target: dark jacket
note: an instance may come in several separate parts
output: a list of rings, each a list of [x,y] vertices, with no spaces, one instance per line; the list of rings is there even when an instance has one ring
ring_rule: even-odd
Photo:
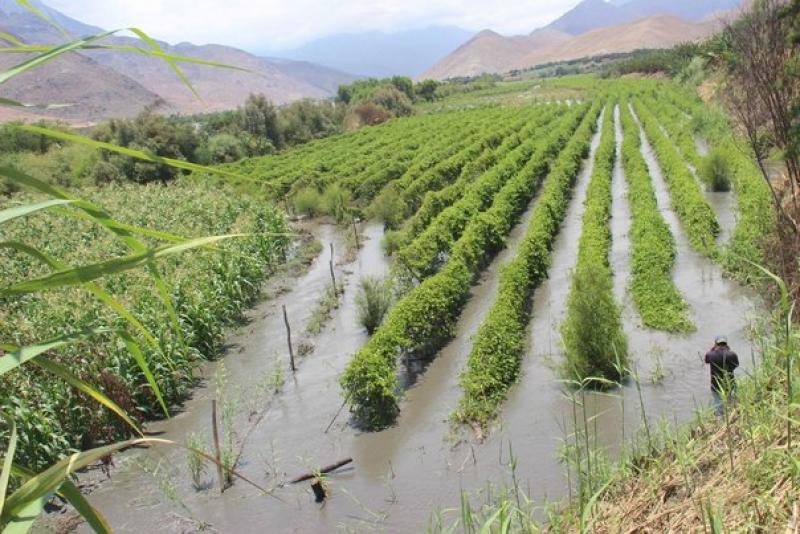
[[[725,345],[717,345],[708,352],[705,356],[705,363],[710,365],[711,381],[711,390],[718,392],[723,390],[729,391],[733,388],[734,382],[733,372],[739,365],[738,355]]]

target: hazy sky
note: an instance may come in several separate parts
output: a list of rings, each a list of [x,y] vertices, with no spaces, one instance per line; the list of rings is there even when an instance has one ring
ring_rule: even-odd
[[[455,25],[472,30],[490,28],[505,34],[526,33],[551,21],[580,1],[578,0],[60,0],[45,0],[46,4],[84,22],[110,29],[135,25],[157,37],[171,42],[190,41],[198,44],[214,42],[252,49],[276,49],[298,45],[315,38],[336,33],[375,30],[393,31],[442,24]]]

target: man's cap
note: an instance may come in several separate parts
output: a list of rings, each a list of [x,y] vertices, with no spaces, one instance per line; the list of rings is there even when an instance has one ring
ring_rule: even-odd
[[[727,344],[727,337],[723,335],[720,335],[715,338],[715,344]]]

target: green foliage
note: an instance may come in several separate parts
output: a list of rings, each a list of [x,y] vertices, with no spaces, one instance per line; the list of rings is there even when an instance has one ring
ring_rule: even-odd
[[[631,244],[631,263],[632,277],[630,288],[636,306],[645,325],[657,329],[676,332],[692,331],[693,326],[688,314],[688,306],[672,281],[672,270],[676,255],[675,241],[667,224],[660,213],[646,163],[640,151],[640,140],[639,129],[628,108],[627,101],[623,99],[619,105],[623,132],[622,159],[624,172],[629,188],[628,197],[631,209],[632,223],[630,236]]]
[[[471,219],[453,245],[446,263],[435,275],[424,280],[394,306],[366,345],[354,356],[341,379],[343,389],[354,411],[363,423],[371,427],[382,427],[392,422],[397,410],[395,363],[400,354],[416,353],[429,354],[438,349],[451,335],[458,316],[467,298],[470,286],[474,278],[503,245],[504,239],[535,193],[556,157],[581,122],[588,129],[597,111],[587,113],[587,106],[577,106],[573,111],[565,115],[552,135],[541,141],[541,150],[531,151],[535,155],[525,162],[518,171],[509,176],[488,172],[485,182],[492,208]]]
[[[514,259],[503,267],[496,300],[473,339],[473,344],[461,382],[464,392],[458,408],[453,417],[460,422],[474,422],[484,426],[493,417],[503,400],[508,389],[517,379],[526,344],[525,339],[529,315],[529,302],[533,293],[547,275],[552,244],[567,210],[572,190],[583,159],[589,152],[590,142],[601,106],[598,101],[584,116],[577,130],[555,160],[537,201],[525,235]]]
[[[307,187],[300,190],[293,196],[292,201],[294,212],[308,216],[314,216],[320,214],[322,209],[322,205],[321,196],[315,188],[311,187]]]
[[[123,223],[134,223],[153,230],[165,228],[188,235],[251,233],[249,237],[218,244],[226,253],[197,253],[189,263],[185,257],[165,258],[158,264],[180,319],[181,332],[171,331],[171,320],[147,272],[129,271],[95,281],[101,289],[124,300],[133,315],[156,337],[151,342],[136,335],[142,354],[168,404],[180,400],[193,384],[192,370],[199,359],[215,357],[220,349],[224,325],[236,320],[242,310],[254,300],[260,280],[282,259],[287,240],[266,234],[287,229],[283,217],[265,203],[224,190],[184,184],[169,186],[116,186],[84,192],[115,213]],[[106,409],[99,409],[92,398],[43,372],[22,368],[0,376],[0,396],[3,410],[14,415],[21,432],[17,461],[37,470],[69,451],[125,436],[131,431]],[[0,312],[0,339],[26,344],[104,324],[113,329],[124,328],[128,323],[87,290],[67,287],[20,297],[5,297]],[[51,351],[52,361],[69,367],[79,377],[90,381],[136,419],[163,413],[144,373],[117,337],[108,332]],[[77,218],[64,225],[63,217],[47,210],[2,224],[5,238],[34,246],[66,264],[80,265],[120,256],[127,251],[105,228]],[[0,278],[8,285],[50,273],[51,267],[24,253],[5,248],[0,249]],[[19,195],[12,202],[38,200],[39,196]]]
[[[577,383],[585,383],[593,378],[605,380],[595,384],[601,387],[606,385],[606,380],[619,383],[627,366],[627,342],[623,328],[620,308],[616,303],[613,288],[613,275],[609,266],[611,235],[609,224],[611,218],[612,198],[611,184],[614,168],[616,149],[614,118],[614,104],[606,108],[600,140],[586,196],[582,235],[579,243],[577,263],[567,301],[567,317],[561,328],[565,358],[562,367],[564,375]]]
[[[714,149],[704,158],[703,163],[700,169],[700,174],[704,181],[712,191],[721,192],[726,192],[731,190],[731,166],[720,149]]]
[[[712,256],[717,252],[715,239],[719,232],[719,224],[713,210],[706,200],[694,176],[689,169],[686,162],[670,139],[660,129],[657,117],[651,110],[636,101],[634,106],[655,153],[669,190],[672,208],[677,214],[688,236],[690,244],[699,252]]]
[[[351,195],[350,191],[336,184],[332,184],[326,188],[321,197],[320,202],[320,207],[323,212],[335,218],[337,222],[342,223],[350,220],[350,213]]]
[[[370,335],[378,328],[383,320],[393,301],[394,297],[393,284],[391,278],[384,278],[368,276],[360,280],[358,293],[356,296],[356,304],[358,312],[358,320],[366,329]]]
[[[377,196],[371,204],[368,211],[371,216],[383,222],[385,227],[389,229],[396,228],[404,219],[406,210],[406,206],[401,196],[396,187],[387,187]]]
[[[612,63],[603,71],[603,75],[617,77],[634,73],[648,74],[665,73],[670,76],[675,76],[687,69],[701,51],[701,45],[690,43],[681,43],[670,49],[643,50],[634,52],[631,57]]]

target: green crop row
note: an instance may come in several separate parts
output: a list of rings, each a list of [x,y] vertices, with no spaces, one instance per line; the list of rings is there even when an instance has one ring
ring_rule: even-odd
[[[398,263],[416,279],[421,280],[435,273],[446,260],[447,253],[459,238],[470,220],[490,206],[497,191],[531,159],[542,162],[546,166],[564,146],[586,111],[586,106],[577,106],[566,114],[559,124],[544,136],[527,139],[500,162],[473,182],[458,201],[446,208],[432,221],[430,225],[411,242],[396,253]]]
[[[715,238],[719,234],[720,228],[715,212],[707,202],[697,181],[673,143],[661,130],[653,113],[639,102],[635,101],[634,106],[649,140],[655,152],[658,163],[664,175],[670,195],[672,208],[677,214],[687,234],[690,243],[695,250],[712,257],[716,252]]]
[[[676,244],[669,227],[660,213],[646,162],[641,152],[640,131],[631,114],[627,102],[624,98],[619,105],[623,132],[622,160],[624,171],[629,188],[628,196],[632,218],[630,238],[631,242],[631,263],[632,279],[630,287],[633,298],[644,324],[652,328],[675,332],[687,332],[694,328],[688,312],[688,306],[672,281],[672,271],[676,255]]]
[[[461,172],[468,164],[481,158],[484,153],[494,150],[510,135],[522,128],[538,114],[543,111],[536,107],[525,107],[514,117],[509,117],[504,120],[496,120],[492,123],[484,126],[482,134],[479,138],[473,140],[459,151],[440,161],[428,171],[409,183],[398,183],[403,204],[407,207],[409,213],[413,214],[419,207],[422,199],[426,193],[440,190],[444,186],[452,182],[460,176]]]
[[[372,428],[381,427],[391,423],[398,410],[396,364],[400,354],[434,354],[452,336],[454,326],[466,300],[473,280],[502,246],[512,226],[535,195],[550,166],[551,154],[546,150],[541,150],[513,175],[491,174],[498,183],[494,189],[500,191],[495,195],[491,208],[471,219],[460,238],[455,242],[447,262],[438,273],[423,281],[395,305],[368,343],[356,354],[341,378],[341,384],[352,410],[358,419]],[[594,119],[584,105],[563,117],[561,124],[574,124],[569,133],[580,127],[575,119],[583,116],[583,124],[592,123]]]
[[[525,337],[529,318],[530,298],[535,290],[547,276],[551,254],[551,247],[566,213],[571,197],[571,193],[580,169],[582,160],[587,156],[601,105],[595,104],[563,151],[559,154],[535,207],[524,238],[514,259],[503,267],[496,300],[473,339],[473,344],[461,382],[464,392],[454,419],[461,422],[473,422],[484,425],[493,417],[503,400],[510,385],[514,383],[519,375],[521,360],[525,350]]]
[[[251,235],[219,244],[225,253],[200,251],[159,260],[158,268],[170,288],[182,331],[177,335],[147,271],[131,271],[102,279],[97,284],[124,304],[157,339],[137,341],[167,403],[179,401],[194,383],[193,368],[197,359],[214,357],[220,349],[226,323],[236,320],[243,309],[253,302],[261,282],[284,257],[288,238],[273,236],[288,229],[281,213],[253,198],[188,183],[165,186],[116,186],[81,192],[114,213],[119,221],[190,236],[241,233]],[[4,374],[0,380],[0,406],[5,413],[13,414],[20,431],[20,445],[15,460],[33,469],[44,467],[67,452],[125,436],[129,430],[118,418],[101,408],[86,395],[40,371],[26,367]],[[80,332],[103,325],[111,329],[125,329],[127,323],[89,293],[79,287],[0,299],[0,338],[22,346],[73,332]],[[135,419],[151,418],[162,413],[143,372],[114,333],[102,334],[48,353],[54,361],[64,364],[80,377],[97,386]],[[127,253],[118,240],[102,227],[74,219],[67,221],[57,214],[43,211],[3,224],[3,241],[25,243],[68,265],[94,263]],[[51,269],[35,257],[0,246],[0,277],[4,285],[48,274]],[[4,204],[30,201],[29,195],[18,195]]]
[[[737,208],[737,222],[723,255],[722,261],[726,271],[747,283],[751,283],[762,278],[762,273],[752,264],[763,264],[766,259],[766,249],[765,236],[770,234],[776,223],[771,194],[768,186],[749,153],[742,149],[743,143],[735,138],[727,118],[720,112],[709,109],[696,95],[688,95],[671,87],[663,92],[667,100],[682,113],[688,114],[692,119],[696,134],[702,137],[727,161],[730,171]]]
[[[613,275],[609,262],[612,237],[609,224],[612,214],[612,182],[616,157],[616,144],[614,111],[615,105],[613,101],[606,109],[600,140],[589,185],[587,189],[576,266],[572,276],[571,288],[567,299],[566,318],[561,328],[564,350],[563,375],[578,383],[592,382],[601,387],[611,382],[616,383],[624,376],[627,365],[627,342],[621,318],[621,310],[616,301],[614,293]]]
[[[525,140],[538,135],[538,130],[555,118],[557,109],[565,109],[558,106],[542,106],[536,109],[541,111],[517,132],[506,136],[500,145],[496,149],[485,151],[477,158],[468,162],[462,167],[456,180],[451,184],[437,191],[430,191],[425,193],[421,205],[414,211],[414,215],[406,221],[402,228],[386,236],[393,245],[389,252],[406,246],[424,230],[443,210],[457,202],[471,183],[489,169],[502,160]],[[419,200],[407,201],[413,208]]]

